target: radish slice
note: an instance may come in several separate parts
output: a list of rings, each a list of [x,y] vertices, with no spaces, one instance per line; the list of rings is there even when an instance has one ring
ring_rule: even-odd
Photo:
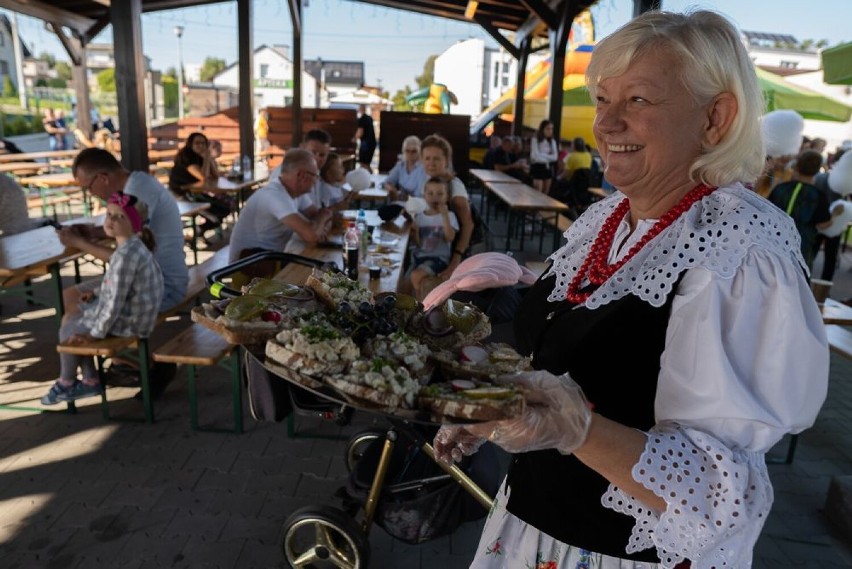
[[[461,361],[476,364],[485,363],[488,359],[488,352],[480,346],[466,346],[461,349]]]
[[[470,380],[460,379],[450,380],[450,385],[454,391],[461,391],[468,390],[476,388],[476,384]]]

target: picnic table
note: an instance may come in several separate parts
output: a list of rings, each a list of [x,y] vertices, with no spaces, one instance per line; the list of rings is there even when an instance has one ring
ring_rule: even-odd
[[[485,184],[494,182],[503,183],[510,183],[523,184],[520,180],[502,172],[496,170],[484,169],[471,169],[469,173]]]
[[[374,293],[387,292],[397,292],[403,273],[403,264],[408,244],[410,223],[401,215],[395,220],[379,224],[380,235],[379,240],[370,246],[368,255],[372,255],[381,260],[382,271],[380,279],[370,279],[369,272],[361,259],[362,265],[359,270],[359,282]],[[294,236],[285,248],[285,252],[301,255],[313,259],[342,266],[343,250],[339,247],[332,247],[316,244],[309,244]],[[291,262],[275,275],[274,279],[297,284],[303,284],[313,269]],[[347,214],[353,214],[358,212],[351,211]]]
[[[513,182],[489,182],[484,184],[485,188],[503,202],[508,208],[508,223],[505,247],[507,251],[511,250],[511,239],[520,220],[520,249],[524,248],[524,222],[528,214],[538,214],[550,212],[556,216],[554,226],[558,226],[558,215],[569,213],[570,209],[567,205],[544,194],[527,185],[515,181]],[[486,209],[486,219],[488,214]]]
[[[0,284],[5,288],[14,286],[31,278],[47,274],[51,275],[55,293],[54,302],[57,317],[60,322],[64,309],[60,268],[62,264],[82,254],[75,249],[67,248],[60,242],[55,229],[50,226],[44,226],[17,234],[0,238]]]
[[[68,150],[42,151],[37,152],[0,154],[0,163],[30,161],[34,160],[72,158],[79,153],[79,149],[72,149]]]
[[[0,163],[0,173],[5,173],[17,176],[23,176],[38,173],[49,169],[49,165],[41,162],[28,162],[23,161],[19,162],[10,162]]]
[[[821,308],[822,316],[825,324],[833,324],[847,326],[852,325],[852,307],[827,297]]]

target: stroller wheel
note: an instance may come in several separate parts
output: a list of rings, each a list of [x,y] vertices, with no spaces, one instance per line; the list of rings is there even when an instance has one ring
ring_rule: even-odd
[[[345,451],[345,464],[348,472],[352,472],[356,464],[363,454],[368,445],[377,439],[385,437],[387,430],[376,428],[373,428],[357,433],[351,437],[347,443]]]
[[[293,568],[315,568],[334,567],[340,569],[364,569],[368,567],[370,552],[369,541],[355,521],[337,508],[322,505],[304,507],[294,512],[284,523],[283,530],[282,548],[287,561]]]

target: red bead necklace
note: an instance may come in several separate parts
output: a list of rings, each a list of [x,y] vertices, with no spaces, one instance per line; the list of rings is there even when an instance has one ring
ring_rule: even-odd
[[[629,211],[630,206],[629,199],[624,199],[604,222],[582,265],[568,286],[565,299],[575,304],[583,304],[593,292],[579,292],[585,277],[593,286],[598,287],[604,283],[647,244],[680,217],[697,201],[713,192],[716,188],[700,184],[691,190],[673,207],[655,222],[653,226],[629,251],[622,259],[611,265],[607,261],[617,229],[621,221]]]

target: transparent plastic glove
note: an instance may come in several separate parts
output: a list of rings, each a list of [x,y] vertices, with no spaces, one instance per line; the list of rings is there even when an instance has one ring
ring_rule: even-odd
[[[527,405],[523,414],[512,419],[473,424],[463,426],[467,435],[491,441],[511,453],[515,453],[554,448],[563,454],[570,454],[586,441],[592,414],[588,403],[580,387],[566,374],[557,377],[547,371],[535,371],[509,376],[500,376],[498,383],[514,385],[524,391]]]
[[[433,442],[433,446],[436,458],[450,464],[453,462],[460,462],[464,456],[472,455],[486,442],[484,438],[470,434],[463,425],[443,425],[436,434]]]

